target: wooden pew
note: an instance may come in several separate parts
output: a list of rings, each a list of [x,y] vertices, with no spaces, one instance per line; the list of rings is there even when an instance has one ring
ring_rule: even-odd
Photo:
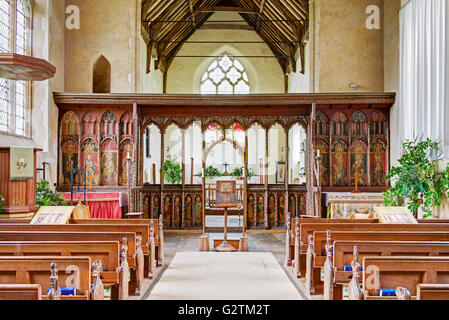
[[[294,254],[295,256],[295,261],[300,265],[295,269],[304,270],[304,261],[308,246],[308,238],[316,231],[328,231],[326,230],[335,231],[449,231],[449,224],[387,224],[365,223],[301,223],[299,229],[300,229],[299,236],[299,245],[298,243],[299,250],[295,250]],[[295,255],[299,254],[299,258]]]
[[[61,287],[69,287],[76,284],[76,296],[62,296],[61,300],[91,300],[91,259],[88,257],[0,257],[0,283],[5,284],[38,284],[42,287],[45,294],[41,297],[47,299],[46,293],[50,283],[49,279],[50,275],[50,264],[55,262],[61,272],[59,274],[59,282]]]
[[[144,225],[149,227],[149,236],[153,230],[153,235],[152,239],[148,239],[148,249],[146,248],[145,243],[147,241],[146,236],[142,234],[143,245],[142,248],[144,255],[150,259],[151,251],[154,250],[154,256],[156,260],[155,265],[163,265],[164,258],[163,255],[164,251],[163,246],[163,225],[159,223],[159,219],[72,219],[68,222],[71,224],[84,224],[82,225],[91,224],[96,225],[100,224],[115,225]],[[18,219],[14,220],[0,220],[0,226],[3,225],[12,224],[29,225],[32,220],[21,220]],[[153,278],[154,268],[151,262],[146,262],[144,265],[144,273],[145,277]]]
[[[137,294],[140,285],[143,281],[143,257],[138,248],[139,244],[135,233],[117,232],[103,232],[99,233],[91,232],[76,232],[40,231],[42,232],[34,231],[0,231],[0,241],[82,241],[119,241],[122,247],[126,243],[127,252],[126,256],[127,264],[130,270],[131,277],[129,283],[129,294]],[[141,259],[137,259],[140,255]]]
[[[417,289],[417,300],[449,300],[449,284],[418,284]]]
[[[410,292],[412,301],[417,299],[417,288],[419,284],[449,284],[449,257],[404,257],[364,257],[363,262],[362,291],[364,300],[396,300],[398,297],[379,297],[380,289],[394,289],[398,287],[402,287],[407,288]]]
[[[34,242],[0,242],[0,256],[87,256],[91,258],[91,261],[101,260],[103,270],[100,275],[101,275],[103,283],[112,287],[112,300],[116,300],[120,297],[125,300],[128,296],[128,283],[120,283],[119,280],[124,278],[123,272],[128,274],[129,269],[125,259],[120,259],[120,243],[117,241],[85,241],[81,242],[53,241],[40,242],[39,240]]]
[[[37,284],[0,284],[0,300],[10,300],[14,301],[25,300],[42,300],[42,290],[41,285]]]
[[[412,231],[441,231],[445,232],[449,231],[449,224],[367,224],[353,223],[347,224],[325,223],[319,224],[303,223],[300,227],[300,243],[302,246],[302,253],[306,252],[309,234],[310,236],[316,231],[325,231],[330,230],[331,232],[338,231],[352,231],[356,232],[373,231]]]
[[[295,246],[297,247],[300,246],[300,241],[295,241],[299,238],[300,228],[303,223],[311,224],[312,223],[332,223],[336,224],[359,223],[379,223],[379,219],[334,219],[312,218],[293,218],[290,227],[287,237],[287,247],[290,252],[287,252],[287,256],[293,258],[286,261],[288,266],[292,265],[292,260],[293,260],[294,269],[298,277],[305,275],[305,256],[296,257],[295,254],[296,251]]]
[[[68,222],[71,224],[109,224],[130,225],[141,224],[149,226],[150,234],[150,247],[151,245],[151,240],[153,240],[154,246],[154,255],[156,258],[156,265],[163,265],[163,257],[161,256],[163,253],[163,241],[160,239],[163,238],[163,225],[159,223],[159,219],[120,219],[122,220],[114,219],[72,219]],[[145,271],[145,276],[149,275],[150,278],[152,278],[154,272],[152,272],[146,268]],[[153,248],[149,248],[150,251]],[[147,267],[149,266],[145,265]]]
[[[418,223],[433,224],[438,223],[436,224],[441,223],[449,223],[449,219],[417,219]]]
[[[430,231],[332,231],[330,239],[331,243],[335,241],[351,241],[355,240],[372,242],[373,241],[435,241],[439,242],[444,241],[449,241],[449,232],[441,231],[436,232]],[[310,236],[306,257],[306,284],[311,293],[318,293],[323,292],[323,283],[321,280],[321,266],[324,266],[327,258],[326,245],[329,241],[327,231],[319,231]]]
[[[344,271],[344,266],[352,266],[354,255],[354,249],[358,257],[362,258],[372,256],[449,256],[449,242],[441,242],[437,241],[433,242],[419,241],[373,241],[373,242],[353,240],[354,241],[333,241],[333,258],[330,267],[325,264],[324,272],[325,274],[324,279],[333,280],[332,283],[324,284],[325,291],[324,294],[327,299],[342,300],[342,291],[343,285],[348,285],[352,279],[353,271]],[[326,288],[330,289],[326,292]]]
[[[0,224],[0,232],[5,231],[47,231],[70,232],[95,232],[99,233],[106,232],[132,232],[141,237],[141,244],[136,246],[136,258],[138,261],[143,259],[142,263],[138,262],[136,266],[139,278],[138,283],[143,283],[143,279],[140,278],[144,276],[145,264],[150,264],[149,251],[149,227],[144,225],[109,225],[111,224],[91,225],[38,225]],[[142,250],[142,256],[140,255]]]

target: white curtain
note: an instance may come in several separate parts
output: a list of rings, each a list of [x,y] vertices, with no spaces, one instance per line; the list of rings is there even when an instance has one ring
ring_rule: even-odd
[[[438,139],[442,141],[445,157],[449,156],[449,39],[449,0],[411,0],[400,10],[400,84],[398,96],[398,113],[399,139],[402,141],[416,137]]]

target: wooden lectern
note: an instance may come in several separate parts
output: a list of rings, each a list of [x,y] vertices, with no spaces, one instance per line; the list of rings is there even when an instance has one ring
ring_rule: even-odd
[[[3,211],[0,215],[0,219],[28,219],[33,217],[37,210],[36,203],[36,153],[43,150],[34,148],[33,151],[34,158],[31,164],[25,161],[20,165],[24,166],[24,165],[32,167],[33,172],[32,177],[28,179],[18,180],[11,179],[11,165],[18,165],[17,163],[14,164],[10,163],[11,155],[11,147],[0,147],[0,194],[5,199],[2,201],[3,207]]]
[[[228,209],[237,207],[236,186],[236,181],[217,181],[216,203],[215,207],[219,208],[224,210],[224,239],[222,243],[213,250],[220,252],[234,252],[238,250],[228,243],[227,238],[227,224],[228,220],[227,217]]]
[[[221,204],[223,205],[218,205],[215,207],[224,209],[224,239],[222,243],[214,249],[215,251],[222,252],[234,252],[238,250],[228,243],[227,238],[227,212],[229,208],[236,208],[235,204]]]

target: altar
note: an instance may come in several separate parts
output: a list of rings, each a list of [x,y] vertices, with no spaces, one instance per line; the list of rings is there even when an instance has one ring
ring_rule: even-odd
[[[90,218],[95,219],[122,219],[122,208],[128,206],[128,194],[125,192],[110,192],[106,193],[94,192],[86,192],[86,201],[89,208],[90,214]],[[84,192],[74,192],[73,197],[73,201],[77,202],[79,200],[84,201]],[[71,200],[71,193],[60,193],[69,203]]]
[[[327,218],[338,219],[349,219],[351,216],[364,214],[369,215],[376,216],[373,208],[377,206],[383,206],[383,202],[384,198],[382,193],[349,193],[325,193],[324,195],[326,200],[327,212]]]

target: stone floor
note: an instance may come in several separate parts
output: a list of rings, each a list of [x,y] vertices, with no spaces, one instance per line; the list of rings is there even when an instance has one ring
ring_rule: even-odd
[[[285,259],[285,235],[281,233],[247,233],[249,252],[271,252],[282,266]],[[197,233],[186,233],[164,232],[165,248],[165,259],[168,264],[177,252],[196,252],[199,250],[200,238],[201,234]],[[214,239],[222,239],[224,234],[216,233],[209,233],[210,248],[214,247],[212,244]],[[243,234],[232,233],[228,234],[228,239],[239,239]]]
[[[273,232],[251,232],[246,234],[248,240],[249,252],[271,252],[277,261],[294,285],[303,299],[321,299],[323,296],[310,296],[305,293],[304,279],[295,279],[290,268],[285,266],[285,234]],[[199,248],[201,232],[184,232],[166,231],[164,234],[165,267],[157,267],[157,273],[154,281],[146,279],[140,295],[130,297],[131,300],[135,300],[146,299],[163,273],[171,262],[177,252],[198,252]],[[223,239],[223,233],[209,233],[210,248],[212,248],[213,239]],[[234,233],[229,233],[227,239],[239,239],[242,234]],[[230,219],[230,222],[238,224],[238,219]]]

